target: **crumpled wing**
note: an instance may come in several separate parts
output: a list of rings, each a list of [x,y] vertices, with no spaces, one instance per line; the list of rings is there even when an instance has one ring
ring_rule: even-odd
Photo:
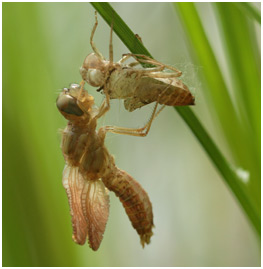
[[[83,211],[87,221],[88,225],[88,239],[90,247],[94,250],[98,249],[102,240],[108,218],[109,214],[109,198],[108,191],[105,186],[101,180],[94,181],[90,181],[85,186],[82,197],[83,204],[82,205]]]
[[[109,214],[109,196],[107,190],[101,180],[91,180],[87,178],[79,171],[78,167],[74,167],[66,165],[63,172],[63,185],[66,190],[69,202],[72,219],[73,235],[73,240],[78,244],[83,245],[88,237],[90,247],[94,250],[98,249],[102,240]]]

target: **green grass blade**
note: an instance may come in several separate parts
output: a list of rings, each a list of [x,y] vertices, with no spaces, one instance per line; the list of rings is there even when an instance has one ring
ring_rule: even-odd
[[[246,2],[238,2],[240,3],[235,3],[241,10],[249,16],[254,19],[260,24],[261,24],[261,15],[259,10],[250,3]]]
[[[229,164],[223,156],[202,125],[191,109],[187,107],[183,108],[176,108],[176,109],[194,133],[196,137],[203,146],[205,150],[239,201],[247,215],[253,224],[257,232],[260,234],[260,218],[258,213],[246,193],[240,185],[239,180]],[[205,45],[208,50],[208,54],[204,55],[204,64],[208,64],[209,68],[213,68],[213,76],[209,79],[210,84],[214,86],[211,90],[215,94],[211,97],[215,98],[216,95],[219,100],[216,105],[220,111],[221,116],[230,118],[231,122],[227,126],[223,126],[226,133],[230,134],[229,137],[233,137],[232,134],[237,132],[240,128],[236,115],[223,79],[212,52],[207,45],[204,40],[200,40],[205,42],[200,45]],[[92,3],[93,7],[97,10],[109,25],[114,21],[114,31],[132,53],[142,53],[151,57],[150,53],[144,47],[135,36],[134,34],[108,3]],[[228,142],[235,144],[235,148],[241,148],[238,139],[233,139]],[[185,17],[189,15],[189,19],[192,19],[191,15],[196,16],[192,7],[193,6],[189,6],[192,12],[193,13],[187,14],[186,9],[184,13]],[[198,38],[200,31],[195,33],[195,38]],[[179,6],[183,10],[183,6]],[[198,46],[198,41],[196,45]]]
[[[187,3],[179,3],[175,4],[182,21],[183,21],[186,29],[188,31],[192,49],[194,54],[203,68],[203,73],[207,87],[207,91],[205,93],[207,97],[207,101],[212,104],[211,108],[215,118],[217,117],[221,126],[223,133],[225,136],[229,147],[234,149],[233,151],[236,156],[242,155],[243,149],[240,148],[240,144],[244,139],[241,132],[242,128],[232,102],[222,74],[214,54],[207,38],[194,4],[189,2]],[[237,139],[236,132],[240,133],[240,135]]]
[[[250,128],[252,127],[257,134],[260,133],[260,127],[258,123],[260,119],[260,72],[257,65],[257,60],[260,58],[254,45],[255,41],[250,38],[249,26],[246,19],[237,7],[231,3],[215,3],[216,9],[218,12],[222,30],[222,35],[225,39],[224,42],[225,47],[228,52],[227,57],[229,64],[231,67],[231,73],[235,86],[234,88],[235,92],[235,96],[239,97],[238,102],[240,112],[248,112],[246,116],[250,120],[251,124]],[[257,137],[258,141],[261,139]]]
[[[256,211],[254,207],[246,193],[240,184],[238,184],[240,180],[235,172],[229,165],[227,161],[204,128],[198,119],[193,112],[189,107],[177,107],[175,108],[180,115],[185,121],[197,138],[202,145],[205,150],[222,176],[225,181],[233,192],[251,221],[260,236],[261,230],[261,222],[259,214]]]
[[[253,190],[253,194],[258,196],[258,200],[260,200],[260,168],[260,145],[261,134],[260,125],[261,93],[260,90],[260,69],[258,65],[258,61],[260,58],[258,48],[254,45],[256,44],[255,39],[251,32],[251,26],[244,13],[240,11],[236,4],[230,3],[215,3],[214,5],[219,16],[219,20],[222,30],[222,34],[221,34],[227,56],[226,58],[230,67],[231,78],[235,97],[240,117],[243,127],[243,132],[249,142],[243,148],[244,153],[239,159],[243,166],[247,165],[254,176],[249,187]]]
[[[251,127],[244,123],[244,119],[240,118],[240,114],[245,115],[250,108],[254,112],[247,115],[248,119],[251,114],[255,114],[255,125],[255,129],[259,130],[260,124],[258,117],[260,117],[259,109],[255,109],[251,101],[251,106],[247,105],[247,108],[242,107],[242,113],[235,113],[234,110],[234,104],[229,103],[229,95],[225,92],[230,92],[227,88],[212,49],[206,35],[195,7],[194,3],[177,3],[176,6],[183,21],[190,40],[192,52],[196,56],[199,65],[203,66],[203,70],[207,87],[206,91],[209,102],[211,97],[215,114],[220,120],[223,132],[223,135],[228,142],[228,146],[234,159],[236,165],[250,171],[250,183],[245,190],[251,202],[253,202],[259,216],[260,214],[260,146],[259,131],[256,134],[250,131]],[[247,59],[241,55],[248,52],[244,49],[237,57],[232,56],[235,60],[231,65],[239,69],[240,60],[235,58]],[[242,84],[249,85],[250,77],[245,80],[246,74],[244,79],[239,77],[243,75],[235,71],[237,80],[241,86]],[[238,47],[241,42],[247,43],[243,40],[249,38],[249,34],[245,31],[244,36],[236,41]],[[232,13],[226,26],[232,28],[227,24],[238,24],[238,22],[234,22],[235,18]],[[235,43],[233,39],[237,39],[237,34],[229,34],[229,42]],[[230,10],[233,4],[227,3],[225,8]],[[258,83],[252,91],[259,92]],[[258,74],[253,61],[251,68]],[[251,94],[250,87],[246,87],[247,95]],[[238,86],[235,93],[241,91]],[[230,125],[236,126],[230,131]],[[258,100],[256,100],[255,107],[257,107]],[[250,83],[255,86],[255,81]],[[250,66],[245,67],[250,69]],[[232,113],[236,114],[233,117]]]

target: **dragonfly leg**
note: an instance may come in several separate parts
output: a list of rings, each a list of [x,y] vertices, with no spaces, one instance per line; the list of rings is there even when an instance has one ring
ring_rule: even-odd
[[[133,56],[129,55],[123,55],[123,56],[117,63],[121,65],[122,64],[130,58]],[[136,62],[132,62],[128,64],[129,67],[133,67],[140,64],[138,61],[134,61]]]
[[[133,56],[129,54],[123,54],[122,58],[116,63],[121,64],[122,64],[130,58]],[[139,64],[139,62],[137,61],[131,64],[134,65],[132,66]],[[130,64],[129,65],[130,67]]]
[[[128,64],[129,67],[133,67],[140,64],[140,63],[136,61],[137,62],[132,62]]]
[[[103,102],[99,108],[98,111],[97,115],[94,117],[96,120],[101,117],[108,111],[109,111],[110,107],[110,97],[108,93],[107,92],[106,90],[105,92],[105,98]]]
[[[143,75],[147,74],[148,77],[148,74],[155,73],[163,73],[160,71],[162,71],[166,68],[163,66],[160,66],[151,68],[138,69],[138,72],[142,73],[140,74]]]
[[[148,134],[152,124],[153,120],[158,116],[160,112],[164,109],[165,105],[163,105],[157,112],[158,100],[155,105],[154,109],[150,118],[147,124],[141,128],[129,128],[113,126],[106,126],[101,128],[104,128],[105,132],[110,132],[118,134],[122,134],[126,135],[143,137],[147,135]]]
[[[135,58],[135,59],[141,63],[151,64],[152,65],[161,66],[167,69],[175,72],[177,77],[181,76],[182,74],[182,72],[174,67],[169,65],[164,64],[160,62],[145,55],[139,54],[127,54],[125,55],[130,55]]]
[[[112,21],[110,35],[109,50],[109,54],[110,64],[113,64],[113,46],[112,41],[113,27],[113,23]]]
[[[102,59],[104,59],[103,55],[101,54],[95,45],[95,43],[93,41],[94,34],[98,25],[97,15],[97,11],[95,11],[95,23],[93,28],[92,31],[90,38],[90,44],[92,48],[96,55],[97,55]]]
[[[175,78],[179,76],[175,73],[171,73],[159,72],[150,72],[146,75],[149,77],[156,78]]]
[[[135,34],[135,36],[143,45],[142,39],[138,34]]]

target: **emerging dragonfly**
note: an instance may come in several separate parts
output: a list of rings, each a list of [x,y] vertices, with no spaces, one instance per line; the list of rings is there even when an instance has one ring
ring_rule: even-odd
[[[89,246],[94,250],[98,249],[102,240],[106,225],[109,213],[109,200],[108,189],[114,192],[121,201],[130,220],[139,235],[142,246],[150,243],[150,239],[152,235],[153,221],[152,205],[147,194],[140,184],[124,171],[119,169],[115,164],[113,156],[110,155],[104,144],[104,140],[107,132],[123,133],[117,127],[105,126],[96,131],[97,119],[106,113],[107,109],[104,104],[99,108],[94,107],[94,98],[84,90],[84,81],[81,86],[77,84],[73,84],[68,88],[64,88],[57,99],[57,107],[61,113],[68,121],[68,123],[62,134],[62,142],[61,146],[66,164],[63,173],[63,185],[66,190],[71,211],[73,231],[73,240],[78,244],[83,245],[88,237]],[[134,136],[132,128],[130,134]],[[127,135],[129,130],[125,129]]]
[[[194,98],[188,88],[178,77],[182,75],[182,72],[171,66],[164,64],[144,55],[130,53],[125,55],[116,63],[113,62],[113,55],[112,34],[113,28],[111,26],[109,52],[109,61],[105,59],[96,47],[93,41],[94,34],[98,24],[96,11],[95,14],[95,24],[91,33],[90,42],[92,48],[94,52],[89,54],[85,59],[80,70],[81,75],[84,81],[95,87],[99,87],[98,91],[102,89],[106,97],[106,103],[109,107],[109,99],[124,99],[124,103],[125,107],[128,111],[132,111],[145,105],[155,102],[165,105],[172,106],[177,106],[194,105]],[[153,65],[156,67],[150,68],[134,68],[141,63]],[[123,64],[131,57],[136,61],[129,64]],[[164,72],[168,70],[173,72]],[[153,119],[154,115],[150,118]]]

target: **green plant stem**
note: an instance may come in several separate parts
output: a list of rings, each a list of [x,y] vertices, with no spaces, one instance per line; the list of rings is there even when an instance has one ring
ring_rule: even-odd
[[[202,145],[205,150],[209,156],[227,184],[233,192],[243,208],[249,218],[253,224],[259,236],[261,232],[261,222],[260,217],[256,212],[253,205],[250,201],[241,185],[237,183],[241,180],[230,166],[227,161],[211,138],[198,119],[191,109],[188,107],[175,107],[176,110],[185,121],[196,137]]]
[[[223,156],[207,132],[193,112],[189,107],[183,107],[179,108],[177,107],[175,108],[190,128],[203,147],[206,152],[223,177],[225,181],[233,192],[255,228],[258,234],[260,235],[260,217],[254,207],[250,200],[239,183],[240,180],[232,169],[230,165]],[[100,14],[108,24],[110,27],[114,20],[113,30],[132,53],[143,54],[152,57],[148,51],[143,45],[135,36],[134,34],[110,5],[107,3],[91,3],[93,6]]]

